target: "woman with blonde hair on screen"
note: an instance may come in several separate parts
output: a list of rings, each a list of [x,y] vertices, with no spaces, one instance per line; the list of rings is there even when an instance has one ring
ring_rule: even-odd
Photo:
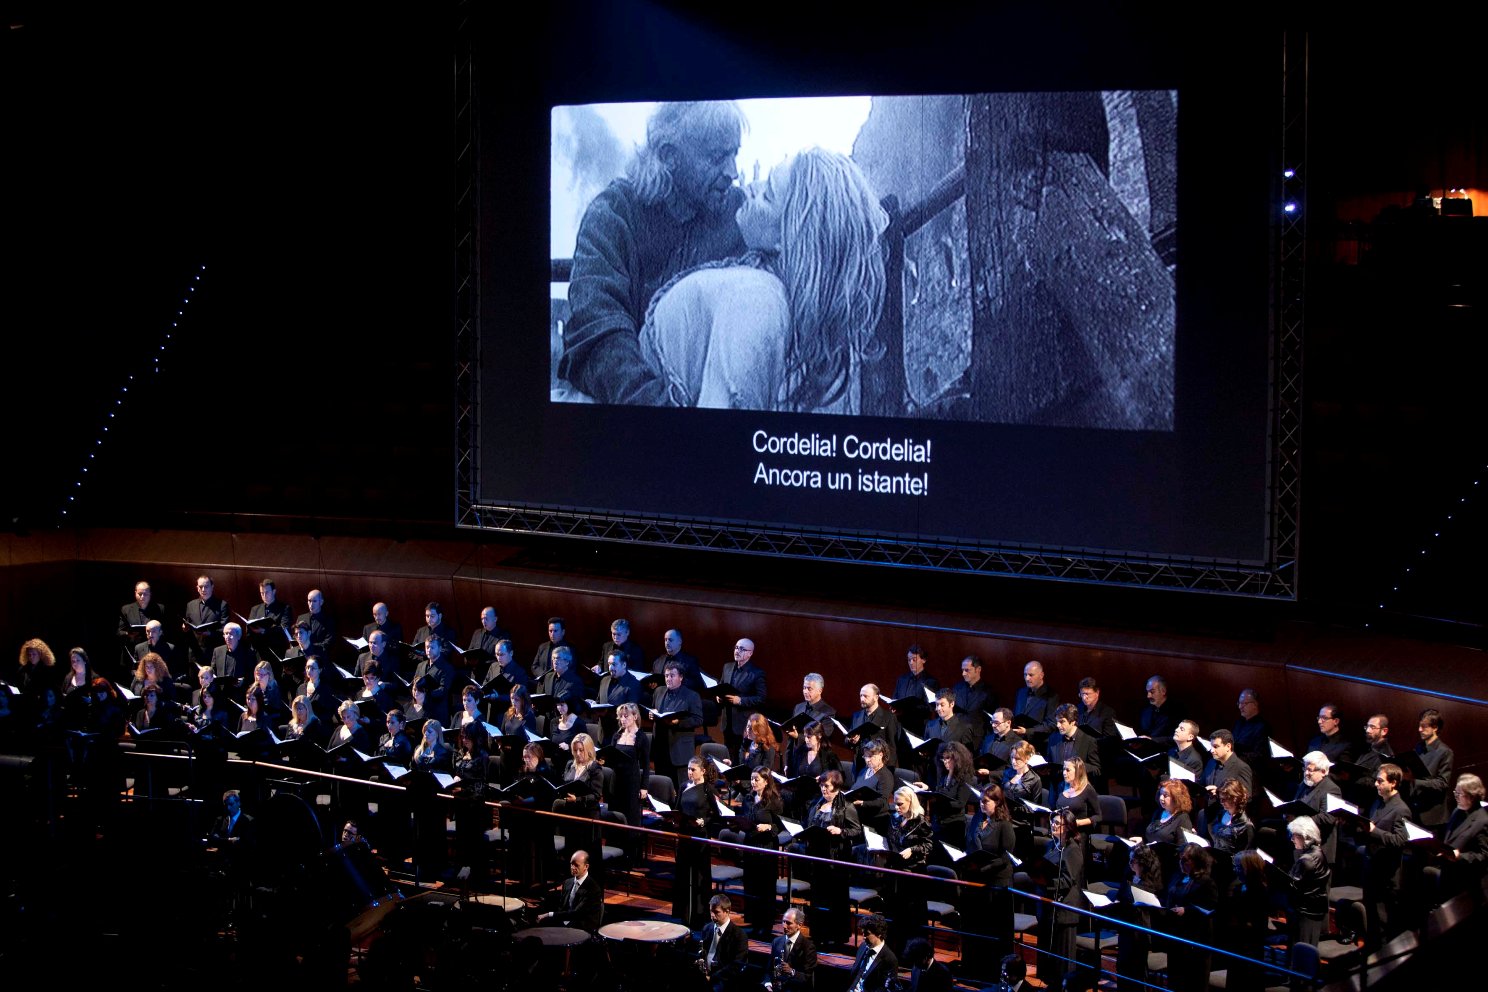
[[[861,375],[863,358],[876,357],[874,337],[884,298],[885,277],[881,237],[889,221],[861,170],[847,155],[815,147],[801,152],[774,168],[765,182],[754,184],[736,217],[748,251],[743,257],[705,264],[674,277],[653,296],[641,334],[642,354],[666,384],[672,406],[855,414],[861,409]]]

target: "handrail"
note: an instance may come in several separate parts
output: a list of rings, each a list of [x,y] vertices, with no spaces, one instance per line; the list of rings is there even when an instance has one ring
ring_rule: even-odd
[[[985,882],[955,878],[944,878],[870,864],[851,863],[790,850],[764,848],[703,836],[693,836],[679,829],[666,829],[608,821],[599,818],[525,807],[500,799],[486,799],[483,804],[501,814],[514,813],[610,831],[619,830],[635,835],[687,840],[713,849],[730,850],[743,854],[785,858],[790,863],[812,863],[836,866],[881,877],[909,879],[930,890],[943,887],[974,891],[991,887]],[[1093,923],[1098,933],[1102,927],[1159,937],[1170,945],[1180,945],[1235,961],[1262,967],[1267,971],[1314,984],[1319,979],[1280,965],[1256,959],[1226,948],[1205,944],[1133,921],[1120,919],[1086,908],[1068,905],[1043,894],[1008,886],[1006,892],[1054,911],[1072,912]],[[276,762],[237,758],[227,760],[227,765],[240,769],[260,769],[269,773],[390,791],[408,792],[407,787],[394,782],[381,782],[318,770],[301,768]],[[191,755],[125,750],[120,755],[133,761],[192,761]],[[433,798],[453,800],[457,797],[446,792],[434,792]],[[946,928],[964,936],[981,937],[986,935]],[[1039,947],[1036,953],[1057,957],[1050,949]],[[1145,985],[1140,979],[1129,979]]]

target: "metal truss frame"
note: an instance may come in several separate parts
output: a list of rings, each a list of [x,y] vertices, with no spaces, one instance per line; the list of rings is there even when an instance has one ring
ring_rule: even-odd
[[[1166,557],[1063,548],[981,544],[725,521],[591,511],[582,508],[484,503],[479,499],[479,128],[476,120],[478,85],[470,4],[462,4],[456,55],[456,379],[457,403],[456,526],[509,533],[951,572],[1197,592],[1272,600],[1296,599],[1300,508],[1302,347],[1305,309],[1305,174],[1307,114],[1306,33],[1288,33],[1283,40],[1281,158],[1294,175],[1276,180],[1271,351],[1267,562]],[[1291,213],[1282,211],[1284,201],[1298,205]]]
[[[476,23],[475,5],[466,0],[456,5],[456,36],[454,70],[455,131],[454,150],[456,179],[454,285],[455,307],[456,478],[455,486],[458,523],[464,523],[465,510],[472,505],[479,491],[479,375],[481,348],[478,319],[480,262],[479,140],[477,71],[474,56]]]

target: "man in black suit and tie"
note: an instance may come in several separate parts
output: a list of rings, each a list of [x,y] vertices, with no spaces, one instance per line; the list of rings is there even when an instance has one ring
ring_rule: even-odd
[[[677,661],[667,661],[664,670],[664,684],[655,691],[652,707],[655,711],[674,714],[654,721],[653,763],[657,773],[673,778],[681,788],[683,771],[696,750],[694,730],[703,723],[702,702],[697,693],[683,685],[683,667]]]
[[[210,843],[214,846],[228,848],[241,847],[251,845],[254,835],[254,818],[242,812],[241,796],[237,790],[231,790],[223,794],[223,816],[217,819],[209,836]]]
[[[886,941],[887,925],[883,917],[876,913],[867,917],[860,926],[863,940],[858,949],[856,959],[847,984],[847,992],[885,992],[889,980],[897,975],[897,960]]]
[[[243,812],[240,793],[236,790],[229,790],[223,794],[223,815],[216,820],[208,837],[208,850],[221,857],[229,886],[239,886],[246,882],[253,856],[253,849],[256,836],[254,818]]]
[[[1205,764],[1203,772],[1197,781],[1209,795],[1208,810],[1211,817],[1219,815],[1218,791],[1231,780],[1240,782],[1250,794],[1254,795],[1253,771],[1235,752],[1233,735],[1228,729],[1221,729],[1214,732],[1210,739],[1210,760]]]
[[[793,907],[785,912],[782,922],[783,935],[775,938],[772,944],[770,976],[762,985],[768,992],[807,992],[814,987],[814,974],[817,964],[817,953],[814,943],[801,931],[806,917],[803,911]]]
[[[751,664],[755,648],[754,641],[741,637],[734,646],[733,660],[724,666],[719,692],[719,697],[723,704],[722,718],[725,744],[735,761],[738,755],[749,716],[761,706],[767,694],[766,676],[758,666]]]
[[[576,850],[570,859],[570,878],[563,882],[556,906],[553,910],[540,914],[539,920],[553,920],[553,925],[575,928],[592,933],[596,932],[602,923],[603,909],[603,895],[599,880],[589,872],[589,857],[586,851]]]
[[[743,928],[733,922],[731,914],[731,900],[727,895],[719,894],[712,897],[709,904],[710,921],[702,931],[700,953],[695,963],[713,992],[722,992],[733,985],[743,973],[747,959],[748,941]]]

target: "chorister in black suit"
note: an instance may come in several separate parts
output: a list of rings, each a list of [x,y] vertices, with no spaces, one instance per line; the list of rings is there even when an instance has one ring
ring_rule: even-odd
[[[1402,930],[1405,925],[1396,909],[1402,880],[1402,856],[1408,837],[1405,825],[1410,816],[1410,810],[1397,791],[1382,792],[1381,797],[1371,810],[1361,850],[1366,856],[1363,884],[1370,947],[1376,947]],[[1385,768],[1394,768],[1386,765],[1377,776],[1377,780],[1385,775]]]
[[[1479,805],[1475,797],[1468,797],[1472,804],[1471,809],[1455,808],[1445,827],[1445,845],[1457,853],[1457,860],[1444,868],[1444,897],[1465,890],[1481,881],[1488,866],[1488,810]]]
[[[135,601],[123,605],[120,609],[118,624],[118,633],[120,640],[128,646],[132,646],[143,641],[145,637],[144,627],[152,620],[164,624],[163,608],[150,598],[151,594],[148,585],[141,584],[143,588],[143,594],[137,589]],[[143,605],[138,601],[144,599]]]
[[[1059,696],[1046,684],[1040,684],[1036,689],[1026,685],[1018,690],[1013,710],[1014,716],[1026,718],[1028,722],[1026,734],[1030,737],[1053,732],[1054,712],[1060,704]]]
[[[226,644],[217,646],[213,651],[210,664],[216,678],[240,679],[251,678],[258,660],[256,653],[245,639],[238,643],[236,648],[230,649]]]
[[[213,594],[213,585],[210,579],[198,580],[197,586],[200,596],[186,605],[182,615],[186,623],[190,625],[193,636],[189,643],[194,659],[203,664],[209,659],[214,648],[222,643],[221,628],[232,617],[227,602]]]
[[[449,692],[455,685],[456,675],[452,666],[443,656],[443,642],[436,640],[427,642],[424,659],[420,661],[415,670],[412,682],[423,676],[431,680],[424,705],[427,718],[436,720],[443,724],[449,721]]]
[[[966,718],[958,714],[954,714],[947,720],[936,717],[926,723],[924,736],[926,740],[936,739],[950,743],[961,743],[970,752],[976,755],[978,745],[972,725]]]
[[[1452,784],[1454,753],[1432,729],[1431,741],[1422,740],[1414,749],[1429,773],[1427,777],[1416,779],[1408,799],[1420,826],[1439,827],[1447,822],[1454,808]]]
[[[256,633],[267,635],[275,634],[274,644],[282,647],[289,639],[289,631],[293,621],[293,611],[287,602],[275,600],[271,603],[260,602],[252,607],[248,616],[250,622],[265,620],[270,621],[256,629]],[[275,627],[280,633],[276,634]]]
[[[1101,761],[1096,737],[1079,729],[1077,707],[1067,704],[1058,709],[1055,714],[1055,731],[1048,739],[1045,751],[1046,757],[1050,764],[1057,767],[1074,758],[1080,758],[1084,763],[1087,777],[1098,780],[1101,773]]]
[[[731,753],[737,752],[751,714],[759,710],[767,695],[767,682],[765,674],[759,666],[751,663],[754,648],[752,640],[742,639],[735,644],[733,660],[725,664],[718,689],[719,696],[723,704],[721,712],[725,743]],[[731,703],[728,697],[738,697],[738,703]]]
[[[655,691],[651,706],[655,711],[675,714],[656,721],[654,728],[654,746],[652,752],[657,773],[676,779],[681,786],[682,771],[696,750],[694,730],[703,724],[703,708],[701,699],[696,692],[680,684],[673,688],[663,685]]]

